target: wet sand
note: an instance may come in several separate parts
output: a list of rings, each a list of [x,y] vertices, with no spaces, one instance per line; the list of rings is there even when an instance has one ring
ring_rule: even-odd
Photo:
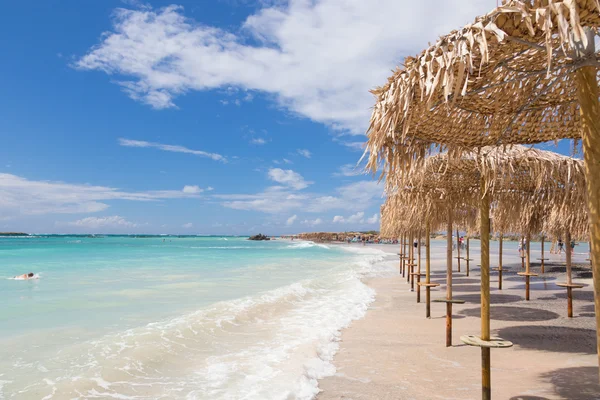
[[[479,348],[463,345],[460,335],[480,334],[479,256],[478,249],[473,248],[470,277],[465,276],[463,260],[461,273],[457,273],[454,259],[454,298],[466,300],[465,304],[453,306],[453,347],[445,347],[445,304],[431,303],[432,319],[425,319],[424,289],[421,304],[416,304],[416,294],[401,276],[368,279],[364,282],[377,291],[377,295],[364,318],[355,322],[342,332],[340,348],[334,360],[337,374],[320,380],[318,400],[343,399],[436,399],[455,400],[481,399],[481,352]],[[515,274],[521,271],[521,260],[516,255],[516,244],[505,243],[504,266],[511,269],[504,273],[503,290],[499,292],[497,272],[491,272],[491,322],[492,334],[513,342],[514,347],[506,349],[492,349],[492,398],[516,400],[600,399],[598,379],[592,282],[586,262],[587,254],[577,254],[573,260],[584,267],[574,269],[572,281],[588,285],[574,292],[574,318],[567,318],[566,290],[555,285],[565,281],[564,256],[545,254],[549,259],[545,274],[532,278],[531,301],[525,301],[524,278]],[[432,282],[441,283],[432,293],[432,299],[445,298],[445,242],[432,240]],[[397,267],[397,246],[383,245],[378,247],[392,254],[386,262]],[[491,267],[497,266],[497,242],[492,242]],[[532,261],[539,257],[539,253],[532,250]],[[532,271],[539,272],[539,264],[532,264]]]

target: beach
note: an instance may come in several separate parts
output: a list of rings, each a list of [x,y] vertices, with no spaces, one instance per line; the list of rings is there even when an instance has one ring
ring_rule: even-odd
[[[465,300],[465,304],[455,304],[453,310],[453,347],[445,347],[445,304],[433,303],[431,319],[425,319],[424,292],[421,304],[416,304],[416,295],[403,277],[365,279],[365,283],[376,291],[376,298],[363,318],[354,322],[342,332],[339,352],[334,356],[335,375],[320,380],[318,400],[349,399],[429,399],[462,400],[481,398],[481,349],[463,344],[459,336],[479,334],[480,328],[478,249],[478,242],[472,240],[471,262],[471,276],[465,277],[463,260],[462,273],[457,273],[454,259],[453,298]],[[573,281],[587,285],[574,293],[574,318],[567,318],[566,290],[555,285],[565,281],[564,256],[550,255],[546,246],[546,257],[550,258],[545,274],[532,278],[531,301],[524,301],[524,278],[515,274],[521,270],[521,259],[517,256],[517,242],[504,242],[503,265],[510,270],[504,272],[503,291],[498,290],[498,273],[491,273],[491,322],[492,334],[513,342],[515,346],[505,349],[492,349],[492,398],[517,400],[600,399],[600,387],[598,383],[593,296],[589,267],[574,269]],[[432,299],[445,298],[445,240],[432,240],[432,281],[442,285],[432,290]],[[390,253],[385,262],[398,268],[397,247],[372,245]],[[586,266],[587,248],[576,249],[575,263]],[[490,265],[496,267],[498,242],[492,242]],[[531,252],[533,261],[539,257],[539,243],[533,242]],[[539,264],[532,264],[533,271],[539,271]]]

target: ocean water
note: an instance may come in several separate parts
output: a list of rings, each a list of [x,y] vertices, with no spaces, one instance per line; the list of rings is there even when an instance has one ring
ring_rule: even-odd
[[[353,320],[363,316],[375,293],[360,281],[363,276],[389,274],[395,271],[378,263],[385,255],[380,250],[345,246],[330,246],[294,241],[253,242],[235,237],[51,237],[0,238],[0,399],[310,399],[318,392],[317,379],[336,372],[331,362],[336,349],[340,330]],[[10,278],[28,272],[35,272],[40,279],[21,281]]]

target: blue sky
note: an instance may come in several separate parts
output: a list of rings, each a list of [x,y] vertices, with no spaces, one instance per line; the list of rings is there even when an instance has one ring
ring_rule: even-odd
[[[34,2],[8,2],[0,15],[2,94],[0,98],[0,231],[226,234],[277,234],[316,230],[378,229],[382,187],[355,169],[373,101],[367,90],[384,83],[391,70],[407,55],[415,54],[438,35],[464,24],[496,5],[494,0],[427,0],[417,3],[401,0],[240,0],[120,1],[49,0]]]

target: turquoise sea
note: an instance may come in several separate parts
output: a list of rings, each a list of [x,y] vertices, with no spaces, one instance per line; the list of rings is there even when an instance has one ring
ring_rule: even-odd
[[[0,239],[0,399],[309,399],[317,393],[317,378],[335,372],[330,362],[336,350],[339,331],[353,320],[363,316],[375,293],[360,281],[363,276],[393,272],[377,262],[383,259],[384,253],[374,249],[280,240],[256,243],[239,237],[30,236]],[[40,278],[24,281],[10,278],[32,271]]]

